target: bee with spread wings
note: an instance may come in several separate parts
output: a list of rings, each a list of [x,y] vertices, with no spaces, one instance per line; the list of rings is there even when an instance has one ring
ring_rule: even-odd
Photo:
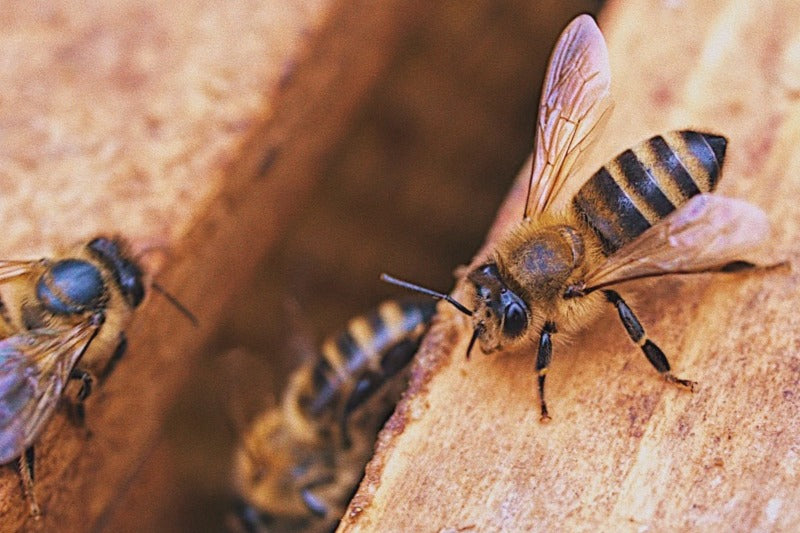
[[[122,354],[126,345],[123,330],[144,298],[146,285],[163,290],[151,282],[146,283],[142,269],[128,254],[125,243],[119,238],[98,237],[78,246],[62,258],[27,261],[0,261],[0,285],[3,289],[0,304],[0,359],[0,464],[6,464],[19,457],[21,477],[32,515],[40,514],[33,490],[33,444],[54,412],[68,382],[74,378],[83,381],[77,396],[78,415],[82,415],[82,403],[90,394],[93,378],[89,371],[78,366],[100,370],[100,378],[105,377]],[[167,294],[168,298],[194,322],[194,317]]]
[[[610,287],[630,280],[674,274],[738,270],[755,266],[744,257],[768,237],[769,225],[762,210],[746,202],[711,194],[719,180],[727,143],[723,136],[686,130],[657,135],[621,153],[593,174],[570,200],[561,194],[575,177],[576,161],[590,143],[611,106],[609,61],[605,41],[592,17],[583,14],[572,21],[559,38],[545,78],[538,119],[529,188],[522,221],[500,242],[489,258],[467,273],[466,278],[474,292],[472,310],[449,296],[383,275],[386,281],[445,300],[472,318],[473,332],[467,355],[477,340],[485,353],[519,345],[533,338],[538,339],[536,365],[542,420],[549,419],[544,393],[545,378],[552,354],[552,338],[555,333],[576,331],[596,319],[605,302],[615,306],[627,334],[666,380],[691,389],[695,383],[675,376],[664,353],[646,334],[644,328],[623,298]]]

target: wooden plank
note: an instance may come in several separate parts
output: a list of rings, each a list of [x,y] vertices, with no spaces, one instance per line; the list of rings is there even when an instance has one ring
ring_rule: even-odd
[[[772,273],[668,279],[641,286],[633,305],[651,337],[661,344],[679,373],[700,382],[694,395],[664,383],[627,339],[611,308],[593,327],[556,348],[547,383],[552,423],[539,424],[532,350],[463,360],[470,331],[466,321],[445,305],[419,354],[409,392],[380,437],[377,453],[339,531],[677,530],[796,530],[800,525],[797,482],[799,422],[798,383],[800,323],[796,317],[798,275],[791,270]],[[797,259],[799,227],[792,202],[800,186],[800,160],[794,147],[800,126],[798,58],[800,14],[793,2],[775,0],[755,6],[745,0],[655,3],[637,0],[610,2],[600,22],[609,43],[617,106],[593,157],[607,158],[648,135],[674,128],[691,127],[723,132],[730,140],[720,193],[753,201],[768,212],[774,231],[764,259]],[[481,256],[520,218],[526,186],[524,170],[497,218]],[[624,287],[626,297],[635,287]]]
[[[414,11],[379,9],[368,2],[239,2],[235,4],[189,1],[173,4],[149,1],[122,0],[115,2],[94,2],[77,10],[72,2],[7,6],[0,11],[0,42],[5,53],[0,78],[0,174],[3,190],[0,221],[5,229],[2,257],[38,257],[98,233],[120,233],[140,245],[158,245],[168,251],[157,278],[199,316],[201,327],[195,330],[161,298],[153,296],[139,312],[129,332],[129,352],[108,381],[88,400],[87,428],[74,427],[60,411],[45,430],[37,446],[37,493],[45,514],[36,524],[29,521],[13,463],[0,472],[0,522],[3,530],[33,529],[70,531],[101,528],[152,447],[166,411],[235,290],[242,286],[318,176],[317,170],[326,153],[340,141],[340,132],[390,56]]]

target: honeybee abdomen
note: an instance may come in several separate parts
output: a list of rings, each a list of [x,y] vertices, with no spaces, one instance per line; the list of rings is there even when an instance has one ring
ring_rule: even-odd
[[[573,208],[578,216],[584,220],[601,241],[604,255],[612,254],[697,194],[714,190],[720,177],[727,141],[723,136],[683,130],[655,136],[622,153],[600,169],[583,185],[573,199]]]
[[[320,358],[314,367],[309,411],[312,416],[318,416],[339,403],[343,391],[351,391],[365,371],[389,377],[408,363],[416,351],[421,336],[434,313],[435,302],[426,300],[390,301],[385,302],[369,313],[352,319],[345,330],[338,335],[323,342]]]

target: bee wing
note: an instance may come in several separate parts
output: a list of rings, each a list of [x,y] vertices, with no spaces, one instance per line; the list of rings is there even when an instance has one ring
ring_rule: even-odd
[[[766,215],[760,208],[741,200],[705,193],[696,196],[613,255],[596,269],[588,274],[585,283],[587,292],[606,286],[629,280],[666,274],[700,272],[720,267],[738,260],[757,259],[756,248],[765,241],[769,233],[769,225]]]
[[[12,278],[25,275],[43,266],[41,260],[29,261],[7,260],[0,260],[0,282]]]
[[[0,341],[0,464],[5,464],[22,454],[33,441],[49,418],[58,402],[72,370],[93,337],[99,326],[88,321],[67,330],[39,329],[11,336]]]
[[[524,216],[528,218],[533,214],[543,212],[550,206],[570,175],[578,156],[588,147],[603,117],[611,107],[610,82],[610,68],[606,43],[594,20],[588,15],[581,15],[574,19],[562,33],[552,55],[543,87],[536,130],[533,162]]]

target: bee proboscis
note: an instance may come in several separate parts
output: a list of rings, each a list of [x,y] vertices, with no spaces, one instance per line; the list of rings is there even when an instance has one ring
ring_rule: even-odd
[[[155,287],[193,321],[194,317],[173,298],[146,277],[138,262],[128,254],[127,244],[120,238],[95,237],[60,258],[23,261],[0,261],[0,285],[3,289],[0,304],[0,465],[19,459],[22,484],[33,516],[38,516],[40,511],[33,489],[33,447],[36,439],[53,414],[68,382],[76,379],[82,382],[77,397],[78,414],[83,417],[82,403],[90,394],[96,373],[100,379],[105,378],[124,351],[126,344],[124,330],[144,298],[148,286]]]
[[[393,409],[405,384],[406,370],[434,313],[433,301],[385,301],[370,313],[351,319],[345,331],[324,341],[316,359],[301,366],[293,373],[281,404],[259,415],[245,433],[235,458],[234,485],[239,499],[238,524],[248,531],[331,531],[339,521],[363,474],[364,468],[371,456],[377,433]]]
[[[539,111],[529,186],[522,221],[497,245],[488,259],[466,273],[466,282],[473,292],[471,309],[447,295],[384,275],[386,281],[444,299],[472,318],[473,332],[466,355],[478,341],[484,354],[520,346],[538,337],[536,367],[542,420],[550,419],[544,395],[545,377],[551,361],[553,335],[577,331],[596,319],[604,304],[613,304],[629,337],[666,380],[691,389],[695,383],[675,376],[663,351],[652,341],[629,305],[612,287],[627,281],[673,274],[735,271],[756,266],[743,258],[765,240],[770,228],[762,210],[744,201],[712,194],[719,180],[727,144],[724,136],[687,130],[657,135],[618,155],[591,176],[571,199],[564,197],[571,181],[576,179],[576,162],[596,135],[611,106],[609,61],[605,41],[592,17],[583,14],[570,23],[557,42],[546,74]]]

